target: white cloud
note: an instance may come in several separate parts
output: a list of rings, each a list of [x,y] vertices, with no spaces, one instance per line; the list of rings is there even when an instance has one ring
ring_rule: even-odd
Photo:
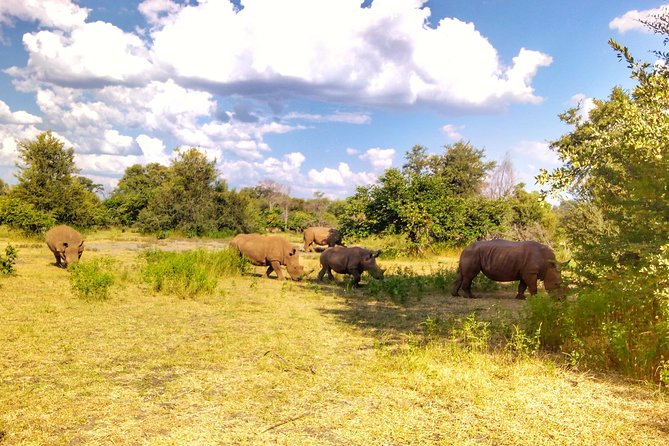
[[[34,33],[28,33],[23,36],[23,44],[29,55],[27,66],[22,69],[13,67],[6,71],[11,75],[64,86],[91,87],[118,84],[136,85],[145,82],[154,74],[148,51],[139,36],[125,32],[112,24],[97,21],[80,25],[68,33],[44,30]]]
[[[447,124],[443,126],[442,125],[441,129],[447,136],[449,138],[452,140],[459,140],[463,139],[463,135],[459,131],[464,127],[462,126],[458,126],[451,124]]]
[[[142,151],[143,159],[146,164],[151,163],[157,163],[165,165],[168,165],[170,161],[170,156],[165,151],[165,145],[162,140],[142,134],[136,138],[136,141]]]
[[[42,119],[39,117],[23,111],[12,112],[7,104],[0,99],[0,125],[7,124],[18,124],[23,125],[38,124],[42,122]]]
[[[372,166],[376,170],[384,170],[389,168],[392,164],[393,159],[396,152],[395,149],[370,148],[363,154],[359,156],[360,159],[368,161]]]
[[[579,93],[571,97],[569,104],[570,105],[578,108],[578,114],[580,121],[588,120],[590,112],[597,107],[593,98],[587,97],[583,93]]]
[[[347,163],[341,162],[336,169],[326,167],[319,171],[315,169],[309,170],[308,177],[315,187],[328,187],[333,186],[350,191],[352,185],[365,185],[374,183],[377,179],[377,175],[369,172],[353,172]]]
[[[90,10],[86,8],[81,8],[73,2],[69,0],[3,0],[0,4],[0,24],[11,25],[14,19],[26,21],[37,21],[41,26],[54,27],[67,30],[82,25],[86,19]]]
[[[511,156],[517,168],[516,172],[518,176],[518,180],[525,183],[531,191],[537,189],[535,177],[539,174],[539,166],[549,170],[557,167],[561,165],[559,158],[556,152],[550,149],[550,143],[541,141],[529,141],[525,140],[519,142],[511,151]]]
[[[359,0],[294,0],[288,3],[269,0],[246,0],[238,12],[232,2],[223,0],[181,5],[165,0],[153,0],[140,3],[140,10],[154,27],[149,41],[105,22],[90,22],[61,30],[44,30],[24,36],[24,43],[29,55],[28,67],[10,70],[13,76],[64,85],[138,85],[152,79],[161,81],[171,78],[185,87],[192,86],[223,94],[263,95],[269,92],[332,101],[401,106],[425,105],[446,110],[466,108],[499,108],[515,102],[537,102],[542,99],[535,95],[531,83],[539,67],[551,65],[551,56],[522,48],[509,66],[503,63],[494,47],[473,25],[453,18],[442,19],[434,28],[426,25],[432,11],[417,0],[376,0],[367,8],[361,8]],[[214,58],[209,42],[219,42]],[[345,114],[339,117],[349,123],[351,117]]]
[[[371,118],[370,114],[366,113],[340,112],[334,112],[336,113],[326,115],[303,113],[290,113],[283,117],[284,119],[293,120],[291,119],[299,120],[303,120],[317,122],[338,122],[352,124],[368,124],[371,122]]]
[[[652,17],[652,16],[666,13],[669,8],[669,5],[663,5],[657,8],[645,10],[631,10],[620,16],[613,19],[609,24],[609,28],[624,33],[628,31],[639,31],[651,34],[652,30],[651,30],[641,23],[641,20],[646,20]]]
[[[5,69],[19,91],[35,95],[41,117],[22,111],[13,112],[0,102],[0,123],[15,126],[4,134],[24,135],[37,125],[57,131],[74,148],[88,171],[118,176],[134,162],[169,162],[166,146],[196,147],[220,162],[218,166],[245,184],[269,177],[307,190],[322,181],[348,188],[376,181],[374,172],[352,172],[348,164],[301,173],[305,158],[300,152],[274,158],[264,137],[301,130],[311,123],[371,124],[371,113],[345,110],[329,113],[291,113],[281,116],[281,101],[294,98],[346,105],[398,108],[424,107],[446,111],[500,109],[514,103],[539,103],[531,83],[538,69],[553,62],[550,55],[522,48],[511,61],[502,61],[495,47],[471,24],[452,18],[441,19],[435,26],[428,24],[431,12],[423,0],[376,0],[363,9],[360,0],[290,0],[244,0],[240,10],[227,0],[176,1],[145,0],[137,7],[147,21],[148,30],[128,31],[105,21],[86,22],[90,11],[69,0],[4,0],[0,2],[0,27],[15,20],[36,21],[40,28],[24,35],[23,44],[28,56],[27,65]],[[369,162],[375,172],[391,167],[395,149],[369,149],[364,153],[348,147],[346,153]],[[266,105],[264,112],[249,112],[247,122],[227,101],[231,97],[253,98]],[[2,144],[2,159],[10,159],[9,144]],[[443,128],[447,134],[459,134],[458,128]]]

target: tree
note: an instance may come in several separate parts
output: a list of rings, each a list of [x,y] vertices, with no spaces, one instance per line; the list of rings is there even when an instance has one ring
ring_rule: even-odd
[[[506,153],[502,162],[496,167],[492,171],[485,186],[484,195],[493,199],[504,198],[512,194],[517,183],[517,179],[509,153]]]
[[[442,156],[433,155],[430,159],[429,165],[433,174],[439,176],[451,189],[455,195],[466,196],[472,196],[480,193],[484,186],[486,177],[489,171],[495,167],[496,163],[495,161],[484,162],[485,151],[482,149],[477,149],[468,142],[460,141],[457,143],[444,147],[445,151]]]
[[[208,161],[205,155],[194,147],[179,153],[177,159],[173,160],[165,180],[155,191],[146,207],[139,212],[138,223],[141,230],[147,232],[176,229],[191,235],[199,235],[216,230],[216,208],[214,187],[217,175],[214,165],[215,161]]]
[[[564,164],[551,172],[543,171],[538,180],[551,193],[570,192],[574,199],[562,220],[576,230],[567,233],[573,247],[578,266],[575,271],[581,282],[577,299],[568,302],[558,320],[570,320],[567,338],[560,338],[569,350],[588,360],[602,358],[599,365],[615,368],[633,376],[652,377],[669,383],[669,342],[669,179],[669,72],[662,66],[651,67],[648,63],[638,63],[625,47],[610,41],[619,58],[627,62],[637,83],[630,92],[615,87],[607,100],[597,100],[587,119],[581,119],[577,109],[571,109],[560,116],[573,130],[550,144]],[[666,12],[662,21],[666,24],[669,19]]]
[[[502,224],[505,213],[504,206],[496,202],[478,197],[475,192],[482,186],[486,172],[495,164],[483,161],[483,150],[474,149],[470,144],[459,143],[446,149],[444,155],[429,155],[424,147],[416,145],[406,155],[407,162],[401,170],[394,168],[387,169],[372,186],[358,188],[353,196],[347,199],[337,215],[341,223],[341,229],[344,234],[362,236],[373,234],[406,234],[409,252],[420,253],[431,244],[437,242],[460,246],[496,229]]]
[[[156,191],[168,178],[169,168],[157,163],[151,163],[145,166],[138,164],[133,165],[127,168],[123,176],[109,198],[103,203],[109,208],[117,222],[126,226],[132,226],[137,222],[140,212],[148,206]]]
[[[88,226],[107,223],[107,216],[98,197],[85,187],[86,182],[77,179],[75,175],[79,170],[74,164],[74,148],[64,149],[64,143],[47,131],[40,134],[33,140],[24,140],[19,142],[18,147],[19,157],[21,162],[17,164],[19,171],[16,175],[18,183],[11,191],[11,195],[31,205],[37,210],[51,215],[57,222],[74,224],[80,226]]]

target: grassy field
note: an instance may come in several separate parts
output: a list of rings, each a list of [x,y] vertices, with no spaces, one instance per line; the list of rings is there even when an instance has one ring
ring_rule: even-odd
[[[262,267],[245,274],[221,278],[214,291],[187,298],[153,292],[140,278],[143,249],[153,247],[183,251],[197,247],[222,249],[225,241],[159,240],[121,232],[104,232],[88,235],[82,264],[112,258],[115,281],[106,300],[94,301],[83,299],[73,292],[68,271],[57,268],[45,244],[0,231],[0,253],[9,241],[20,251],[15,275],[0,278],[0,445],[481,445],[663,445],[669,443],[669,394],[650,384],[623,380],[618,377],[568,369],[558,359],[528,350],[521,354],[487,347],[494,330],[509,331],[526,303],[513,299],[514,289],[502,289],[475,300],[451,297],[444,292],[427,292],[400,305],[380,295],[370,296],[369,285],[353,290],[340,276],[336,284],[314,282],[315,274],[302,283],[261,278]],[[410,268],[419,275],[439,266],[453,267],[455,258],[434,258],[420,261],[379,260],[383,268]],[[307,268],[317,268],[317,254],[301,257]]]

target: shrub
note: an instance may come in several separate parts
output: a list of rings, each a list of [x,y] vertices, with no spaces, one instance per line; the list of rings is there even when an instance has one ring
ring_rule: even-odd
[[[641,288],[631,290],[624,287],[622,282],[613,282],[608,286],[601,285],[598,289],[593,288],[585,289],[572,301],[555,301],[545,296],[530,297],[528,307],[527,329],[531,332],[538,331],[542,345],[553,350],[559,350],[568,357],[572,365],[614,370],[639,378],[659,380],[665,379],[666,369],[665,362],[669,355],[669,325],[662,300],[649,298],[649,290]]]
[[[88,300],[106,300],[109,296],[109,288],[114,282],[114,276],[112,272],[113,266],[113,260],[110,258],[101,258],[89,262],[72,264],[67,268],[70,272],[70,281],[73,291],[81,298]]]
[[[450,270],[443,269],[439,269],[426,275],[422,275],[416,274],[410,267],[397,267],[393,270],[387,271],[383,281],[371,280],[366,288],[366,292],[371,295],[376,296],[382,295],[387,297],[395,303],[406,304],[412,298],[419,299],[425,294],[429,292],[443,292],[450,289],[455,277],[455,272]]]
[[[0,200],[0,224],[4,224],[14,229],[18,229],[29,235],[34,235],[45,231],[56,224],[55,220],[51,215],[38,210],[31,204],[17,198],[2,197]]]
[[[142,255],[146,263],[142,270],[142,279],[151,286],[154,291],[169,294],[173,294],[183,298],[194,296],[201,293],[212,292],[215,288],[221,276],[228,276],[241,273],[247,269],[247,261],[243,258],[233,249],[227,249],[216,251],[207,251],[203,249],[183,252],[173,252],[154,250],[146,250]]]
[[[5,255],[0,255],[0,273],[6,275],[13,274],[15,271],[14,266],[18,255],[18,251],[10,244],[8,244],[5,249]]]

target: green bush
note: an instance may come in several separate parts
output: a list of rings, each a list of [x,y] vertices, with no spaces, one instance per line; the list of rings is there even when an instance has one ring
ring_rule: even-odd
[[[18,251],[10,244],[8,244],[5,249],[5,255],[0,255],[0,273],[6,275],[13,274],[15,271],[14,266],[18,255]]]
[[[425,294],[429,292],[445,292],[450,289],[455,279],[455,272],[451,270],[439,269],[426,275],[420,275],[408,267],[397,267],[386,272],[384,280],[370,280],[366,290],[367,293],[373,296],[384,296],[396,303],[404,304],[408,303],[411,299],[419,300]]]
[[[203,249],[181,252],[162,251],[153,249],[145,251],[142,255],[146,263],[142,269],[142,279],[151,286],[154,291],[169,294],[173,294],[183,298],[194,296],[201,293],[212,292],[215,288],[221,276],[230,276],[244,272],[247,267],[247,261],[238,254],[235,250],[227,249],[216,251],[207,251]]]
[[[55,220],[51,215],[38,210],[32,205],[18,198],[0,197],[0,224],[4,224],[14,229],[18,229],[28,235],[40,234],[56,224]]]
[[[112,258],[102,258],[87,262],[80,262],[72,264],[68,267],[72,289],[79,297],[88,300],[106,300],[109,296],[109,288],[114,283],[113,262]]]
[[[609,287],[584,289],[574,300],[556,301],[544,296],[529,298],[527,325],[528,332],[538,332],[542,345],[552,350],[560,350],[573,365],[618,371],[630,376],[647,379],[662,380],[666,373],[666,361],[669,356],[669,325],[662,301],[649,298],[644,289],[627,290],[615,282]]]

